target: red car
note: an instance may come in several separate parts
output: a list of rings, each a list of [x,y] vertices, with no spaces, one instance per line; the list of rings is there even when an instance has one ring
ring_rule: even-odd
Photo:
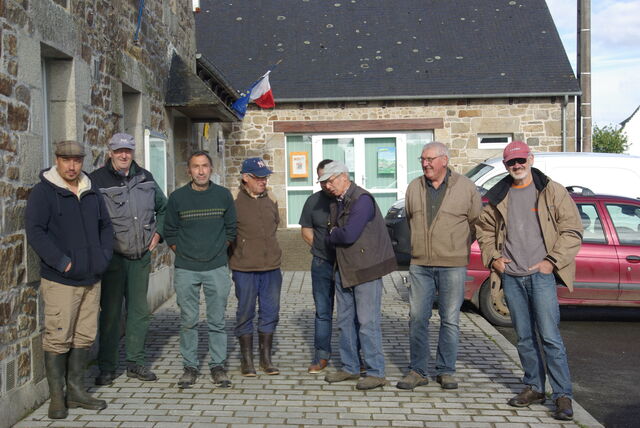
[[[640,200],[614,196],[598,195],[584,195],[571,194],[578,207],[584,226],[583,244],[576,258],[576,276],[573,293],[564,286],[558,286],[558,296],[560,305],[620,306],[640,306]],[[493,301],[488,284],[489,272],[482,264],[478,243],[474,242],[471,248],[470,262],[467,268],[467,280],[465,286],[465,299],[472,302],[489,322],[496,325],[507,326],[511,324],[508,308],[501,291],[498,300]],[[398,261],[402,265],[407,265],[410,260],[410,237],[404,212],[404,201],[399,201],[389,210],[386,219]]]

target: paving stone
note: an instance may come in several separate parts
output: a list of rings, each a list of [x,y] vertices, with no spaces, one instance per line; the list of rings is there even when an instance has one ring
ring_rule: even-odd
[[[274,337],[274,361],[281,370],[281,375],[269,376],[260,373],[254,378],[241,377],[239,347],[233,334],[236,300],[231,293],[225,317],[228,335],[228,370],[233,383],[231,388],[219,388],[212,384],[208,370],[206,313],[203,297],[200,309],[199,340],[200,375],[193,388],[181,390],[176,386],[183,369],[179,348],[179,311],[173,296],[155,312],[148,334],[147,351],[149,366],[159,377],[158,382],[144,382],[126,377],[124,364],[118,371],[119,376],[112,386],[90,388],[95,397],[107,400],[110,407],[100,412],[73,408],[66,420],[54,421],[47,419],[47,402],[15,426],[19,428],[46,427],[105,426],[147,428],[251,427],[262,428],[317,426],[338,427],[390,427],[413,426],[435,428],[579,428],[576,422],[560,423],[549,416],[550,407],[541,404],[518,410],[507,405],[507,400],[520,391],[522,372],[513,349],[504,350],[491,338],[498,333],[476,314],[463,312],[460,319],[461,337],[456,373],[460,387],[454,391],[443,391],[435,381],[433,363],[438,334],[439,316],[434,310],[430,323],[432,364],[429,368],[431,383],[411,391],[398,390],[395,385],[407,370],[409,354],[408,327],[408,290],[402,279],[406,272],[395,272],[384,277],[382,328],[388,386],[370,391],[357,391],[355,380],[331,385],[323,381],[326,374],[339,368],[337,328],[332,343],[334,353],[330,361],[330,368],[320,374],[310,375],[306,371],[313,352],[314,305],[312,297],[310,272],[284,272],[279,326]],[[91,385],[97,373],[95,365],[87,374],[86,385]],[[257,364],[257,337],[254,351]],[[121,361],[126,360],[121,346]]]

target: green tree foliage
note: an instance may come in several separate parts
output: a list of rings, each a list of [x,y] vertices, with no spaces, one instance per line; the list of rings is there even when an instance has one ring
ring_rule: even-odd
[[[617,129],[613,126],[607,125],[600,127],[596,125],[593,129],[592,140],[593,148],[593,152],[606,153],[622,153],[628,148],[627,136],[621,129]]]

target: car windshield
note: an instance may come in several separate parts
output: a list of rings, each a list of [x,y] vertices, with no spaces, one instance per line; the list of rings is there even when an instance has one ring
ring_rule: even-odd
[[[473,168],[464,175],[469,178],[472,182],[476,182],[478,179],[486,174],[494,168],[493,166],[482,163],[480,163]]]

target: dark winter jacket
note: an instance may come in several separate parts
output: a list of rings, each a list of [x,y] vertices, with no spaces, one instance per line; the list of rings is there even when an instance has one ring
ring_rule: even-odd
[[[109,215],[100,192],[91,182],[87,175],[82,173],[81,186],[82,190],[79,197],[63,186],[62,180],[53,167],[40,173],[41,182],[35,185],[28,198],[25,216],[27,238],[28,242],[41,259],[41,277],[56,282],[73,286],[87,286],[96,283],[106,269],[112,256],[113,242],[113,231]],[[63,272],[70,261],[72,265],[68,272]]]

